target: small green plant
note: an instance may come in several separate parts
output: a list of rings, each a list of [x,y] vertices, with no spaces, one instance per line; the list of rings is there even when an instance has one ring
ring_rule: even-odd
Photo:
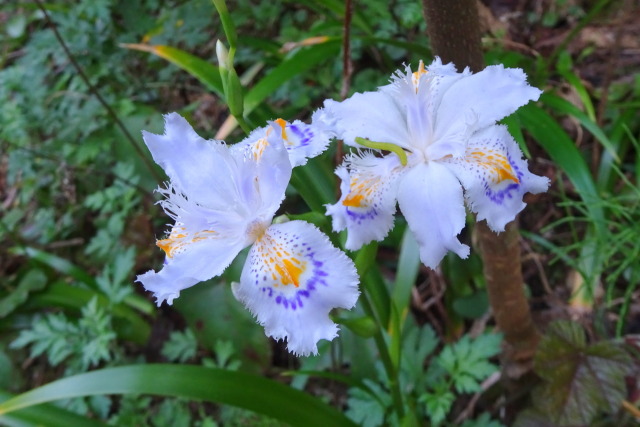
[[[56,366],[64,362],[69,372],[83,372],[102,363],[111,361],[114,357],[113,346],[116,335],[112,327],[112,317],[97,305],[97,299],[93,298],[81,312],[81,317],[75,320],[68,318],[64,313],[50,313],[36,319],[31,327],[21,331],[17,339],[11,343],[11,348],[21,348],[30,347],[30,357],[35,358],[44,355],[52,366]]]
[[[440,425],[446,418],[456,400],[465,394],[481,392],[480,383],[498,371],[498,367],[489,360],[500,352],[501,334],[486,333],[474,338],[465,335],[457,342],[444,345],[438,354],[433,354],[440,343],[432,328],[427,325],[419,329],[414,327],[404,339],[405,345],[400,366],[400,388],[407,397],[408,404],[416,406],[420,416],[425,417],[434,425]],[[397,419],[389,418],[392,401],[390,393],[385,385],[384,372],[378,368],[378,381],[365,380],[361,387],[353,387],[349,389],[348,409],[347,415],[360,425],[369,426],[398,423]],[[502,425],[494,421],[492,425]]]

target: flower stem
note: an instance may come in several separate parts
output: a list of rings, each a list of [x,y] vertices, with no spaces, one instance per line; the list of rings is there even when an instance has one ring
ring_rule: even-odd
[[[245,133],[246,135],[250,134],[252,130],[248,123],[246,121],[243,116],[234,116],[240,127]]]
[[[367,316],[377,320],[376,321],[380,327],[375,333],[374,338],[377,347],[386,373],[389,380],[389,384],[395,409],[399,419],[404,418],[404,406],[398,380],[398,372],[392,361],[387,344],[382,333],[381,326],[379,320],[376,316],[366,293],[366,287],[364,292],[360,295],[360,301]]]

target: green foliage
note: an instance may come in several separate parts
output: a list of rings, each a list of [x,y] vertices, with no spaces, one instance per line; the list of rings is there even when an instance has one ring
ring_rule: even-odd
[[[7,295],[0,300],[0,318],[3,318],[7,316],[28,299],[30,293],[43,289],[45,287],[47,280],[46,275],[39,269],[35,268],[26,272],[22,278],[20,278],[15,287],[11,287],[6,290]]]
[[[82,317],[76,321],[70,320],[62,313],[51,313],[35,320],[31,328],[21,331],[17,339],[11,343],[11,348],[17,348],[30,347],[30,357],[37,357],[44,354],[51,365],[55,366],[65,361],[70,372],[81,372],[100,363],[109,361],[113,358],[112,351],[113,342],[115,335],[111,327],[111,317],[100,308],[95,297],[82,310]]]
[[[484,334],[472,340],[468,335],[464,336],[458,341],[452,345],[446,346],[437,358],[437,363],[450,377],[453,383],[454,388],[460,393],[470,393],[480,391],[480,382],[498,370],[496,366],[487,360],[500,352],[501,335],[495,334]]]
[[[455,343],[444,345],[437,355],[432,354],[440,342],[430,326],[419,328],[412,327],[403,339],[403,349],[399,375],[401,389],[409,405],[418,405],[419,415],[429,419],[433,425],[439,425],[445,420],[457,398],[468,393],[480,392],[480,382],[484,380],[497,371],[497,367],[488,360],[500,352],[501,334],[484,334],[472,339],[467,334]],[[386,385],[385,375],[378,364],[378,382],[364,380],[365,387],[350,387],[349,394],[347,415],[358,424],[370,426],[393,423],[393,419],[389,418],[393,402],[391,395]]]
[[[174,331],[170,334],[169,338],[163,345],[161,353],[164,357],[173,362],[185,362],[195,357],[197,352],[198,344],[197,340],[191,329],[186,329],[184,332]]]

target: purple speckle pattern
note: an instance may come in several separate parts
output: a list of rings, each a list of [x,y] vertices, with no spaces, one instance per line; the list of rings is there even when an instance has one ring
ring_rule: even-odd
[[[269,229],[267,234],[256,242],[249,256],[251,263],[249,272],[251,282],[264,297],[271,299],[280,307],[287,310],[296,311],[304,308],[306,303],[320,287],[326,287],[330,285],[327,281],[329,274],[324,262],[318,259],[315,250],[309,243],[301,241],[300,236],[296,234],[292,234],[277,230]],[[297,260],[302,262],[299,287],[292,284],[284,284],[279,280],[280,274],[276,269],[276,264],[282,265],[282,259]],[[278,252],[283,258],[277,258]]]
[[[374,219],[378,216],[377,203],[376,203],[370,208],[364,209],[357,211],[351,207],[345,206],[345,210],[350,221],[358,225],[362,225],[364,222],[369,221]]]
[[[310,144],[314,137],[314,132],[310,126],[303,125],[291,124],[287,128],[289,135],[287,147],[288,150],[294,149],[307,146]]]

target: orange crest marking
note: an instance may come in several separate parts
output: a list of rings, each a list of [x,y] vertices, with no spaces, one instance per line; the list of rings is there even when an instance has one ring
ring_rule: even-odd
[[[195,233],[193,237],[189,238],[187,234],[184,234],[178,230],[184,231],[184,227],[174,227],[171,232],[168,238],[156,241],[156,245],[164,251],[167,257],[171,258],[182,249],[192,243],[212,237],[215,231],[211,230],[206,230]]]
[[[412,81],[415,87],[417,93],[419,84],[421,76],[423,75],[428,73],[428,72],[425,68],[424,63],[421,59],[419,65],[419,66],[417,71],[412,73]]]
[[[260,256],[271,271],[271,279],[280,283],[274,283],[276,288],[279,284],[285,286],[293,284],[296,288],[300,286],[302,276],[306,270],[306,262],[297,258],[274,240],[268,235],[264,235],[256,241],[255,247]]]
[[[507,179],[511,180],[519,184],[520,182],[513,170],[507,158],[507,157],[492,150],[488,150],[486,153],[482,151],[475,151],[470,153],[470,157],[474,158],[480,166],[488,170],[492,173],[494,181],[495,183],[501,182]]]
[[[375,189],[375,185],[371,185],[371,181],[366,179],[361,181],[359,175],[351,177],[350,189],[349,193],[342,202],[343,206],[356,207],[369,207],[370,203],[369,202],[371,196]]]

